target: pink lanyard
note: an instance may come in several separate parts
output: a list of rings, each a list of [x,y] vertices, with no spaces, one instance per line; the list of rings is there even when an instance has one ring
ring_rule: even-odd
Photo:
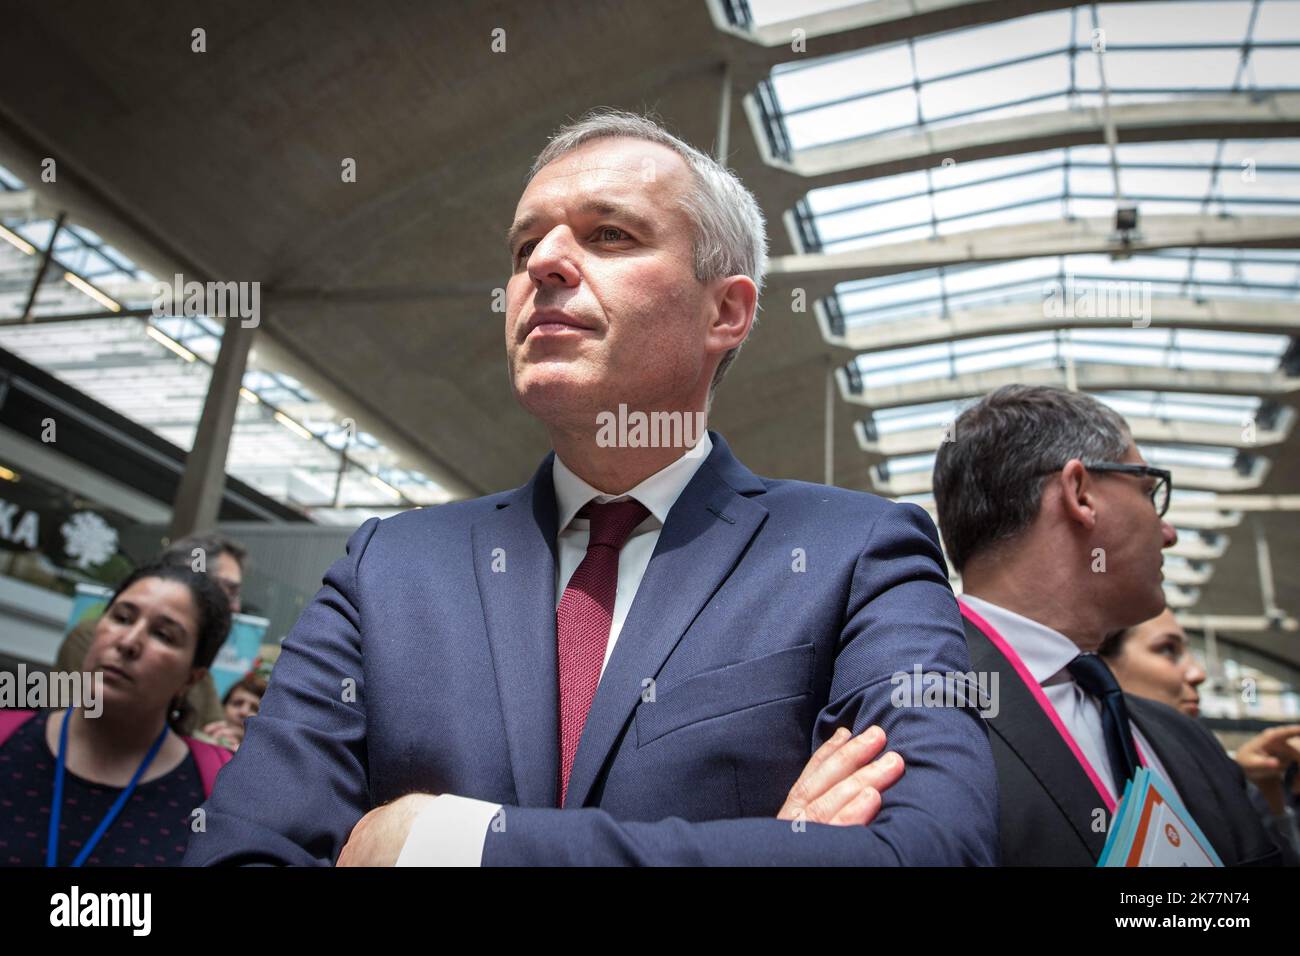
[[[959,599],[959,605],[962,615],[984,634],[999,652],[1006,658],[1042,709],[1100,795],[1109,813],[1113,815],[1117,805],[1116,799],[1105,786],[1094,768],[1083,753],[1038,682],[1031,674],[1021,658],[993,626],[972,608]],[[1148,763],[1135,735],[1134,744],[1143,767]]]

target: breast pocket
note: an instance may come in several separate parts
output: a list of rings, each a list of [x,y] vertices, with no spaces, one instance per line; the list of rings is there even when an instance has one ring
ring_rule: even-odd
[[[696,675],[677,686],[656,694],[654,701],[642,701],[636,712],[637,747],[642,747],[670,733],[701,722],[726,716],[777,701],[804,696],[811,693],[814,653],[813,644],[805,644]]]

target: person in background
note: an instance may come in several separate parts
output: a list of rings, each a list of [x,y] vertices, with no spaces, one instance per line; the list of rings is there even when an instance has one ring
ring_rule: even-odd
[[[963,411],[937,453],[932,481],[939,523],[949,559],[962,576],[961,607],[973,671],[997,680],[996,707],[985,710],[998,776],[1002,865],[1096,865],[1124,788],[1142,765],[1160,776],[1187,809],[1225,865],[1278,865],[1282,858],[1248,799],[1243,774],[1204,726],[1163,704],[1125,694],[1096,650],[1108,633],[1140,623],[1163,609],[1162,550],[1177,542],[1176,531],[1163,517],[1169,504],[1170,473],[1145,463],[1122,416],[1087,394],[1040,386],[1010,385],[997,389]]]
[[[1167,609],[1153,619],[1107,636],[1096,653],[1105,660],[1126,693],[1162,702],[1194,718],[1200,715],[1198,686],[1206,679],[1206,671],[1189,649],[1186,634],[1171,610]],[[1300,724],[1271,727],[1243,743],[1233,756],[1250,783],[1250,797],[1266,829],[1282,851],[1288,866],[1300,866],[1300,830],[1297,826],[1297,809],[1300,805],[1300,794],[1296,794],[1296,766],[1300,759]]]
[[[228,690],[222,701],[225,714],[224,720],[210,722],[202,728],[204,734],[232,750],[237,750],[244,737],[246,720],[258,713],[261,699],[267,689],[267,680],[251,672],[235,684]]]
[[[94,627],[85,667],[103,675],[98,715],[77,707],[57,711],[0,711],[0,857],[0,866],[143,866],[179,864],[187,845],[192,813],[211,790],[218,770],[232,757],[228,750],[186,737],[179,726],[183,696],[201,680],[229,632],[231,618],[227,598],[211,576],[174,565],[158,564],[137,570],[120,585]]]
[[[170,544],[159,557],[159,562],[199,570],[195,566],[201,553],[203,560],[201,565],[225,594],[232,614],[240,613],[243,580],[247,562],[247,550],[236,541],[216,532],[186,536]],[[182,706],[181,727],[190,734],[197,728],[226,717],[211,676],[206,674],[187,695]],[[73,628],[65,638],[57,654],[54,670],[62,672],[81,671],[96,626],[94,621],[84,621]]]

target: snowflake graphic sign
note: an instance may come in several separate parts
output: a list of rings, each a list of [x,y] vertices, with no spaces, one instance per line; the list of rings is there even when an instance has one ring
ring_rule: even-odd
[[[118,532],[95,512],[77,512],[60,527],[65,541],[65,551],[79,569],[85,571],[106,561],[116,553],[118,541]]]

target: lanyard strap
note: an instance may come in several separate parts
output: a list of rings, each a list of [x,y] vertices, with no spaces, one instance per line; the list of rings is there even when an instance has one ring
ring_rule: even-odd
[[[168,733],[166,723],[126,787],[125,787],[71,865],[73,867],[80,867],[109,828],[130,798],[140,779],[156,755]],[[58,835],[62,804],[68,733],[68,727],[73,711],[69,709],[65,714],[60,731],[60,740],[56,766],[53,801],[47,842],[46,867],[56,867]]]
[[[1106,787],[1038,683],[1020,657],[1001,634],[982,616],[963,601],[959,600],[959,607],[962,615],[988,638],[1000,654],[1005,657],[1044,712],[1102,798],[1108,813],[1113,815],[1117,806],[1116,798]],[[1145,766],[1147,761],[1134,737],[1141,764]]]

